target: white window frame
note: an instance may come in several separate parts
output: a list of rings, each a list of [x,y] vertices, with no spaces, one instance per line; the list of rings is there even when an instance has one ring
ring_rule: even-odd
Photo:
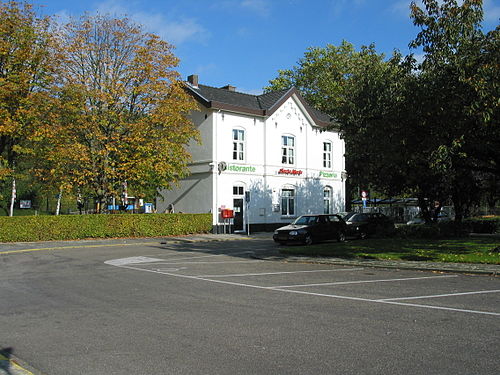
[[[295,165],[296,155],[296,140],[295,136],[286,134],[281,136],[281,158],[282,164],[291,165]],[[292,143],[292,145],[289,144]]]
[[[237,197],[240,198],[245,196],[245,187],[243,184],[239,183],[235,183],[233,186],[233,197]]]
[[[330,141],[324,141],[323,144],[323,168],[330,169],[332,168],[332,142]]]
[[[332,205],[333,189],[329,186],[325,186],[323,190],[323,213],[326,214],[331,214],[332,209]]]
[[[246,158],[245,152],[246,148],[245,141],[245,130],[240,128],[232,128],[232,142],[233,146],[232,153],[232,160],[236,161],[240,161],[244,162]]]
[[[281,209],[281,216],[291,217],[295,216],[296,208],[296,189],[293,187],[287,186],[282,188],[280,193]]]

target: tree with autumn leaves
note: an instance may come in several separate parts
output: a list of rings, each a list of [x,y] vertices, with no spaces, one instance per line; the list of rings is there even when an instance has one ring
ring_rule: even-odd
[[[114,19],[104,16],[84,16],[61,27],[43,18],[45,35],[36,27],[41,20],[37,19],[29,5],[11,2],[2,4],[2,13],[16,12],[33,21],[26,28],[26,34],[45,38],[43,46],[48,66],[42,71],[46,76],[46,86],[28,91],[7,117],[2,110],[0,117],[0,135],[11,141],[13,152],[23,152],[30,174],[59,191],[59,197],[65,192],[75,194],[90,194],[96,199],[98,211],[109,198],[122,196],[124,184],[135,197],[154,196],[158,188],[166,188],[188,174],[187,165],[190,158],[185,146],[192,140],[198,138],[197,131],[186,115],[195,108],[195,103],[185,91],[175,69],[178,64],[172,46],[155,35],[147,33],[128,19]],[[2,40],[9,40],[16,49],[28,44],[25,34],[10,36],[2,29]],[[14,168],[10,165],[9,150],[4,148],[5,169],[4,176],[13,175]],[[12,98],[4,90],[1,106],[6,106]],[[2,56],[10,57],[7,48]],[[15,127],[11,118],[18,119]],[[44,100],[37,98],[43,93]]]
[[[49,97],[57,64],[50,32],[50,19],[37,17],[30,4],[9,3],[0,3],[0,179],[11,183],[10,215],[12,215],[14,201],[16,197],[16,180],[26,173],[26,159],[35,153],[32,135],[36,132],[39,125],[39,105]]]
[[[57,94],[60,111],[48,154],[51,158],[64,157],[64,177],[70,178],[72,187],[91,190],[99,202],[104,202],[107,198],[120,195],[123,184],[127,184],[136,196],[162,188],[167,188],[174,182],[186,175],[189,156],[185,147],[197,134],[187,115],[194,107],[194,103],[184,90],[178,74],[174,69],[178,63],[170,45],[155,35],[144,33],[139,26],[126,19],[112,19],[101,16],[86,16],[65,26],[60,34],[60,45],[65,46],[58,79],[60,83]]]

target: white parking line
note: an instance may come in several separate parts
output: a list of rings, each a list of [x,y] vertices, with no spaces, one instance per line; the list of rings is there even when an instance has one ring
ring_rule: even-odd
[[[482,291],[466,292],[435,295],[420,296],[410,297],[390,298],[386,299],[381,299],[377,301],[388,301],[407,300],[419,299],[436,298],[453,296],[468,295],[481,294],[492,293],[496,293],[500,292],[500,290],[484,290]]]
[[[269,289],[277,289],[294,288],[301,287],[324,286],[340,285],[355,284],[373,283],[384,282],[391,282],[400,281],[417,280],[428,279],[457,277],[457,275],[446,275],[442,276],[418,277],[408,278],[390,279],[368,280],[349,281],[341,282],[322,283],[310,284],[301,284],[291,285],[277,286],[269,287]]]
[[[260,260],[242,260],[240,261],[196,261],[188,262],[190,261],[180,262],[162,262],[154,263],[154,265],[171,265],[192,264],[221,264],[242,263],[261,263],[266,261]]]
[[[391,301],[377,300],[356,297],[308,292],[295,290],[271,288],[267,287],[248,284],[238,283],[221,280],[208,279],[195,276],[176,274],[154,270],[122,265],[116,267],[133,270],[153,273],[188,279],[203,281],[221,284],[271,291],[275,291],[305,295],[357,301],[405,306],[420,308],[432,309],[450,311],[476,314],[496,316],[500,316],[500,313],[472,310],[451,308],[438,306],[403,303]]]
[[[341,269],[319,270],[296,271],[279,272],[261,273],[234,274],[214,275],[197,275],[197,277],[205,278],[216,277],[214,278],[237,277],[253,276],[272,275],[290,274],[307,273],[328,272],[347,271],[362,270],[365,268],[350,268],[346,269]]]
[[[484,311],[473,310],[452,308],[439,306],[414,304],[394,302],[393,301],[375,300],[370,299],[356,298],[326,294],[314,293],[307,292],[294,290],[282,289],[270,289],[273,290],[294,293],[307,295],[311,295],[325,297],[345,299],[358,300],[360,301],[377,303],[398,305],[402,306],[406,306],[423,308],[450,311],[479,314],[484,315],[500,316],[500,313]]]
[[[167,259],[161,259],[164,260],[173,261],[184,260],[199,259],[203,258],[218,257],[230,255],[237,255],[253,253],[254,252],[248,251],[245,251],[241,252],[228,253],[220,254],[212,254],[200,256],[192,256],[179,258]],[[194,253],[192,254],[196,254],[198,253]]]

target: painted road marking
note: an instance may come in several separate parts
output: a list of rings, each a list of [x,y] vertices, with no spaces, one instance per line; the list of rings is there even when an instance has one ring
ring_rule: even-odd
[[[142,256],[138,256],[134,257],[131,257],[116,259],[104,262],[106,264],[118,266],[122,265],[133,264],[148,263],[164,261],[162,260],[164,259],[146,257]]]
[[[459,277],[456,275],[446,275],[442,276],[417,277],[407,278],[390,279],[368,280],[349,281],[341,282],[322,283],[312,284],[304,284],[290,285],[267,287],[270,289],[274,289],[274,288],[278,289],[293,288],[301,287],[324,286],[338,285],[357,284],[371,283],[388,282],[403,281],[414,280],[431,279],[440,278],[444,278]]]
[[[318,270],[296,271],[279,272],[261,273],[234,274],[214,275],[197,275],[197,277],[207,278],[214,277],[216,278],[235,277],[256,276],[269,275],[295,274],[302,273],[311,273],[326,272],[349,271],[362,270],[365,268],[350,268],[348,269],[340,269]]]
[[[266,262],[263,260],[242,260],[240,261],[207,261],[179,262],[167,262],[155,263],[155,265],[174,265],[193,264],[220,264],[241,263],[257,263]]]
[[[285,289],[271,289],[286,292],[293,293],[326,297],[335,298],[351,299],[356,300],[368,302],[387,304],[391,304],[395,305],[422,308],[441,310],[458,312],[478,314],[485,315],[500,316],[500,313],[491,312],[487,311],[483,311],[463,309],[452,308],[439,306],[427,305],[405,303],[401,303],[397,302],[380,300],[375,300],[359,298],[352,298],[341,296],[331,295],[327,294],[313,293],[301,291]]]
[[[200,256],[194,256],[179,258],[165,258],[162,260],[166,260],[170,262],[174,261],[183,260],[188,260],[205,258],[216,257],[231,255],[231,256],[243,254],[250,254],[255,253],[252,251],[245,251],[241,252],[231,252],[220,254],[212,254]],[[199,253],[193,252],[189,252],[192,254],[197,254]]]
[[[0,255],[4,255],[20,253],[40,251],[61,250],[81,248],[95,248],[106,247],[129,246],[151,245],[155,244],[156,246],[159,242],[142,242],[140,243],[133,243],[111,244],[89,245],[62,246],[54,247],[38,248],[24,249],[14,250],[0,251]]]
[[[22,367],[15,361],[8,358],[1,354],[0,355],[0,374],[13,375],[33,375],[33,373],[27,370]]]
[[[243,287],[271,291],[275,291],[305,295],[339,299],[356,301],[374,303],[395,305],[429,309],[468,313],[495,316],[500,316],[500,313],[485,311],[452,308],[446,307],[427,305],[404,303],[392,301],[377,300],[364,298],[338,295],[317,293],[296,290],[272,288],[261,286],[233,282],[221,280],[217,280],[187,275],[168,273],[170,272],[162,272],[145,268],[139,268],[125,265],[123,266],[116,266],[121,268],[158,274],[182,278],[215,283],[219,284]]]
[[[468,295],[481,294],[492,293],[496,293],[500,292],[500,290],[485,290],[481,291],[466,292],[456,293],[445,294],[435,295],[419,296],[411,297],[407,297],[391,298],[378,300],[381,301],[390,301],[405,300],[422,299],[433,298],[437,298],[453,296]]]
[[[177,272],[181,270],[187,269],[187,267],[180,267],[178,268],[171,268],[157,269],[157,271],[168,272]]]

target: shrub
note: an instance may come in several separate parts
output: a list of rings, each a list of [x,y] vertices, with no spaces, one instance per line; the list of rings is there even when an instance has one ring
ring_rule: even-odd
[[[396,229],[396,236],[402,238],[439,238],[440,236],[439,228],[435,225],[404,225],[406,226],[401,226]]]
[[[473,218],[464,220],[461,224],[453,221],[440,222],[432,224],[420,225],[409,225],[398,227],[396,231],[397,236],[403,238],[434,238],[457,237],[465,236],[470,233],[500,233],[500,217],[493,217],[491,218]]]
[[[149,237],[179,235],[209,232],[212,228],[211,214],[130,214],[102,215],[80,215],[46,216],[0,217],[0,242],[48,241],[53,240],[71,240],[89,238],[142,237]]]
[[[466,219],[465,222],[469,226],[472,233],[500,233],[500,217],[496,216],[497,217],[482,217]]]

